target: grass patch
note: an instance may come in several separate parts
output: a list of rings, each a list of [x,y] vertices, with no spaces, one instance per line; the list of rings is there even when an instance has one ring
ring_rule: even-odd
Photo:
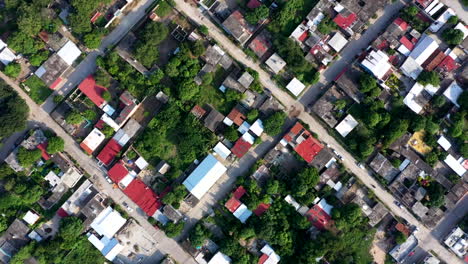
[[[197,104],[203,107],[203,105],[208,104],[212,105],[219,111],[224,114],[228,114],[237,103],[237,101],[227,101],[225,94],[218,89],[226,77],[227,75],[226,71],[222,67],[218,67],[214,73],[213,80],[211,84],[202,86],[200,90],[200,93],[197,100]]]
[[[47,87],[43,81],[37,77],[38,76],[32,75],[25,83],[25,85],[28,86],[30,90],[29,95],[33,101],[34,101],[38,104],[42,104],[52,93],[53,91]]]
[[[170,14],[172,10],[172,7],[165,1],[161,1],[155,11],[156,14],[160,17],[164,17]]]

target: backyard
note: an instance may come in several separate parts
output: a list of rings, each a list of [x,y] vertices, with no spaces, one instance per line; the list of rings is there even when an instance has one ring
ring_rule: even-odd
[[[40,105],[41,104],[51,95],[53,91],[46,86],[43,81],[38,78],[37,76],[33,75],[25,81],[24,85],[28,87],[29,88],[29,92],[28,93],[32,100],[36,102],[36,103]]]

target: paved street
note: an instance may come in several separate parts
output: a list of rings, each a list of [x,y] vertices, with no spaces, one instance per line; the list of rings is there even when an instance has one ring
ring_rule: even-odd
[[[358,167],[353,157],[332,137],[327,132],[326,128],[304,111],[304,106],[298,102],[274,83],[270,75],[260,67],[257,63],[252,60],[237,46],[228,39],[221,30],[208,19],[203,17],[197,7],[184,2],[184,0],[175,0],[178,9],[187,16],[200,25],[205,25],[209,30],[210,35],[217,41],[218,45],[222,46],[231,56],[248,67],[252,68],[258,72],[263,85],[271,91],[274,95],[286,108],[290,112],[301,111],[299,118],[310,126],[311,130],[319,135],[320,140],[330,145],[340,153],[344,158],[343,164],[362,181],[369,189],[373,190],[377,197],[392,211],[394,215],[401,217],[413,225],[417,226],[420,230],[417,235],[422,248],[427,251],[432,250],[444,261],[451,264],[462,263],[462,261],[444,247],[431,235],[429,230],[409,213],[406,208],[401,209],[393,203],[395,200],[368,172],[363,170]],[[373,184],[377,188],[372,188]],[[374,24],[380,24],[379,22]]]
[[[461,0],[440,0],[440,1],[454,10],[459,18],[465,22],[465,24],[468,24],[468,7],[464,6],[461,4]]]
[[[131,201],[120,189],[115,189],[104,179],[105,173],[97,166],[97,162],[91,157],[85,154],[71,136],[66,133],[49,115],[49,114],[31,100],[27,94],[13,81],[0,71],[0,77],[9,85],[16,90],[21,97],[26,101],[30,109],[30,119],[37,124],[52,130],[65,141],[65,152],[75,159],[78,165],[92,177],[90,179],[99,190],[110,197],[124,208],[123,202],[125,202],[133,208],[139,207]],[[163,258],[165,254],[170,254],[178,263],[196,263],[194,259],[180,247],[176,241],[165,236],[164,232],[156,229],[146,220],[146,215],[140,210],[135,210],[128,214],[139,222],[138,223],[147,231],[147,234],[154,238],[157,243],[156,247],[158,251],[146,263],[153,263]]]
[[[340,73],[354,61],[355,57],[368,47],[371,42],[378,37],[381,32],[385,30],[388,25],[403,6],[404,6],[402,2],[398,1],[386,7],[381,17],[367,29],[363,35],[359,39],[350,41],[348,44],[340,53],[341,58],[335,62],[322,73],[319,82],[311,87],[300,97],[299,102],[306,106],[316,101],[318,98],[324,85],[334,80],[338,75]]]
[[[117,27],[107,36],[102,40],[101,45],[98,50],[90,52],[84,60],[79,64],[68,78],[66,82],[60,89],[56,91],[46,100],[42,106],[43,109],[48,113],[52,112],[55,106],[53,99],[56,94],[65,96],[71,92],[81,81],[96,70],[96,59],[99,55],[103,55],[107,48],[117,43],[125,36],[138,21],[146,15],[145,9],[149,7],[155,0],[140,0],[136,6],[124,17],[120,21]]]

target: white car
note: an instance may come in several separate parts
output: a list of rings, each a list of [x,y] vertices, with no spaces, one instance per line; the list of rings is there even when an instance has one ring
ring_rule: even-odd
[[[106,174],[105,178],[108,183],[113,184],[113,182]]]
[[[125,207],[128,212],[133,212],[133,209],[125,202],[123,202],[123,206]]]
[[[363,163],[359,163],[357,164],[359,168],[364,169],[365,169],[365,167]]]

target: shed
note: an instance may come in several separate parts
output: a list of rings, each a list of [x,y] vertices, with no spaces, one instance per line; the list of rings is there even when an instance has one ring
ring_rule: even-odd
[[[41,217],[37,214],[30,210],[25,214],[25,216],[23,218],[24,221],[30,225],[34,225],[39,219]]]
[[[440,137],[437,142],[445,151],[447,151],[451,148],[451,144],[443,135],[441,136]]]
[[[346,137],[359,123],[359,122],[355,120],[353,116],[350,114],[348,114],[345,118],[345,119],[340,122],[335,128],[340,134],[342,137]]]
[[[304,89],[305,87],[305,85],[300,81],[296,78],[293,78],[286,87],[295,97],[299,96]]]
[[[214,152],[219,156],[224,159],[226,159],[231,153],[231,152],[223,143],[219,142],[218,142],[216,146],[213,149]]]
[[[198,166],[188,177],[183,183],[183,184],[197,199],[201,199],[206,192],[211,188],[222,175],[226,172],[227,168],[212,155],[210,153]]]
[[[456,160],[453,156],[449,154],[444,161],[455,173],[461,177],[465,174],[467,170],[464,167],[460,162]]]
[[[144,158],[140,156],[135,162],[135,164],[140,170],[144,170],[145,168],[149,166],[149,164]]]
[[[8,48],[4,48],[0,53],[0,62],[4,64],[5,65],[7,65],[12,62],[16,59],[16,55]]]
[[[463,89],[458,85],[456,81],[453,81],[449,86],[444,92],[444,96],[448,99],[454,104],[458,107],[459,107],[459,104],[457,102],[458,98],[461,94],[463,91]]]

